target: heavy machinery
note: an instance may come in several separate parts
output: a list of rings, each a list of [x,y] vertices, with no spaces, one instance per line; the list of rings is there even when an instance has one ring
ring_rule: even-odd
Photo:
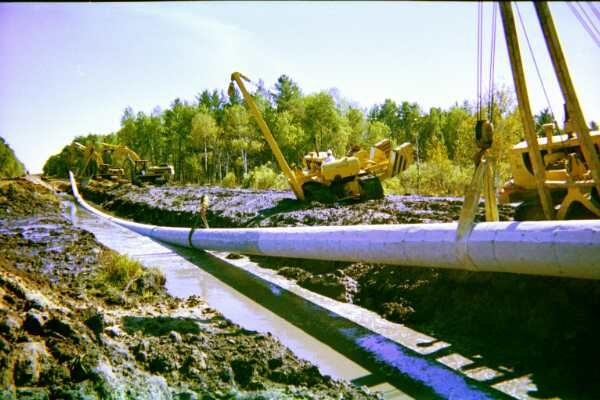
[[[73,142],[69,147],[70,157],[72,168],[74,167],[76,158],[75,153],[81,154],[80,164],[77,168],[77,177],[81,179],[97,178],[112,179],[118,179],[124,175],[124,170],[121,168],[116,168],[104,162],[101,154],[96,150],[95,146],[90,145],[86,146],[78,142]]]
[[[166,183],[174,176],[174,169],[172,165],[164,164],[160,164],[156,166],[151,165],[150,161],[141,159],[137,153],[126,146],[122,145],[117,145],[106,143],[102,143],[104,153],[106,157],[110,157],[113,162],[118,162],[122,165],[128,167],[131,178],[131,182],[138,185],[144,182],[147,182],[155,184]]]
[[[239,72],[235,72],[231,75],[230,94],[234,89],[234,81],[238,85],[248,106],[273,153],[282,171],[285,175],[297,199],[310,201],[314,200],[326,203],[330,203],[338,200],[353,199],[367,200],[383,198],[384,194],[381,182],[402,172],[412,163],[412,147],[411,143],[405,143],[393,149],[389,139],[384,139],[371,147],[370,152],[356,147],[346,156],[331,161],[326,152],[317,151],[311,152],[303,157],[304,168],[290,168],[254,101],[242,81],[251,81]]]
[[[547,3],[542,1],[533,3],[565,102],[565,121],[564,132],[555,132],[555,124],[546,124],[542,126],[543,133],[540,138],[535,131],[523,69],[512,6],[510,2],[499,2],[500,10],[518,102],[518,107],[526,139],[512,147],[509,152],[509,161],[513,176],[500,191],[499,203],[519,202],[514,220],[591,219],[600,217],[600,133],[596,131],[591,132],[584,119]],[[492,172],[493,159],[490,150],[493,139],[493,126],[488,120],[482,119],[481,114],[476,127],[476,140],[480,150],[475,158],[477,167],[466,193],[457,231],[457,240],[467,238],[474,225],[474,219],[481,191],[485,198],[486,221],[499,221]],[[493,82],[493,56],[490,71],[490,82]],[[492,40],[496,37],[493,24]],[[482,85],[478,82],[478,91]],[[480,47],[478,57],[482,54]],[[478,81],[481,77],[478,71]]]
[[[581,150],[581,143],[579,138],[565,134],[554,134],[554,124],[545,124],[542,128],[546,136],[538,138],[538,146],[543,161],[545,177],[544,186],[549,189],[553,207],[557,212],[556,219],[593,218],[600,218],[600,200],[590,169],[586,163]],[[500,190],[499,203],[521,203],[517,208],[515,218],[519,220],[529,220],[544,219],[536,185],[536,180],[529,152],[529,148],[526,141],[522,141],[511,148],[509,154],[509,161],[513,177]],[[600,153],[600,131],[591,131],[590,135],[596,151]]]
[[[521,202],[516,211],[515,220],[578,219],[600,218],[600,132],[590,130],[583,116],[547,2],[534,2],[534,6],[565,102],[565,122],[563,134],[557,133],[553,124],[546,124],[542,126],[543,136],[539,138],[534,129],[512,13],[511,3],[499,2],[502,15],[517,94],[520,113],[524,128],[526,140],[513,146],[508,155],[513,177],[502,189],[499,198],[500,202]]]

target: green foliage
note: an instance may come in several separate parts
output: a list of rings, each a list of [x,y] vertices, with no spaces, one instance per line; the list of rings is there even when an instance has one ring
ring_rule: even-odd
[[[166,279],[160,270],[153,268],[146,268],[139,262],[130,258],[126,255],[122,255],[111,251],[105,251],[101,254],[100,261],[100,266],[93,274],[91,278],[91,283],[96,294],[111,300],[119,299],[129,295],[140,296],[144,298],[150,298],[154,295],[158,294],[163,290]]]
[[[20,176],[24,174],[25,170],[24,166],[16,157],[13,150],[5,141],[1,136],[0,139],[0,177],[9,178]]]
[[[257,167],[251,171],[251,173],[246,176],[244,180],[244,187],[255,189],[290,189],[287,180],[283,174],[278,174],[274,171],[269,163]]]
[[[236,177],[234,173],[230,171],[225,176],[221,182],[221,186],[227,188],[231,188],[236,187]]]
[[[419,168],[416,164],[411,165],[405,172],[393,178],[383,182],[384,189],[387,194],[412,194],[450,196],[460,196],[464,195],[465,188],[470,182],[473,171],[473,167],[463,167],[452,163],[450,160],[446,159],[442,163],[428,162],[420,164]]]
[[[390,99],[374,105],[368,113],[342,98],[336,89],[305,95],[297,83],[283,74],[277,81],[271,94],[260,80],[256,90],[251,94],[288,163],[301,165],[303,156],[317,147],[322,151],[331,148],[336,156],[344,155],[354,143],[368,149],[381,139],[389,138],[395,146],[408,141],[417,147],[415,162],[421,163],[418,176],[414,167],[386,185],[392,190],[438,194],[462,194],[461,184],[468,181],[468,172],[472,171],[473,157],[477,150],[474,137],[477,115],[475,107],[468,102],[458,103],[446,110],[434,107],[425,112],[417,103]],[[219,184],[229,187],[240,185],[245,187],[289,189],[286,178],[275,172],[277,165],[267,166],[267,162],[274,162],[273,154],[262,135],[255,120],[238,92],[229,98],[219,90],[202,90],[191,104],[176,98],[167,110],[156,109],[149,115],[126,108],[122,116],[120,130],[107,135],[88,135],[75,138],[86,146],[104,141],[126,145],[153,164],[166,163],[174,165],[176,173],[175,180],[181,183]],[[506,168],[508,149],[520,140],[522,131],[513,93],[502,86],[494,91],[494,105],[485,104],[481,114],[492,118],[496,133],[492,151],[499,164],[498,181],[504,181],[510,171]],[[44,167],[44,173],[66,177],[69,167],[78,166],[77,158],[66,146],[60,153],[49,158]],[[547,109],[538,114],[538,123],[548,120]]]

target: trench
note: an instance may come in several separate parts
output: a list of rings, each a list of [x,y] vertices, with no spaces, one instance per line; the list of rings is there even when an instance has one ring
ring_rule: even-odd
[[[159,267],[166,276],[166,288],[171,295],[182,298],[197,294],[227,318],[246,329],[271,334],[298,356],[316,365],[322,373],[337,379],[345,379],[381,392],[386,399],[430,398],[472,398],[476,399],[516,397],[525,398],[531,382],[515,376],[507,376],[475,363],[472,370],[461,370],[464,362],[452,349],[450,344],[422,334],[400,324],[391,323],[371,312],[351,304],[341,303],[301,288],[270,270],[262,268],[245,258],[227,260],[227,253],[207,252],[160,243],[90,214],[71,201],[65,201],[65,213],[75,225],[92,232],[101,243],[118,252],[127,254],[149,266]]]

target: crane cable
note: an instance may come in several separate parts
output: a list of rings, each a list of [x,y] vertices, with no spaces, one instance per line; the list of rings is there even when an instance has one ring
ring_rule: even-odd
[[[542,78],[532,47],[522,18],[517,2],[514,2],[515,5],[520,24],[522,29],[533,61],[539,81],[542,87],[543,92],[549,109],[551,114],[553,123],[558,131],[558,125],[550,102],[549,97]]]
[[[489,111],[489,116],[488,118],[491,124],[493,121],[494,95],[494,76],[495,60],[496,38],[496,32],[497,10],[498,5],[495,1],[492,5],[493,9],[492,20],[492,27],[490,57],[489,80],[489,104],[490,102]]]
[[[574,5],[569,2],[567,4],[575,16],[582,27],[586,30],[589,35],[594,41],[599,48],[600,46],[600,31],[595,26],[592,19],[588,15],[580,4],[578,4],[583,14],[584,14],[588,21],[586,22]],[[595,14],[598,18],[597,10],[593,9]]]
[[[482,48],[483,40],[482,36],[483,34],[482,30],[483,18],[483,4],[481,0],[478,3],[477,28],[477,110],[478,120],[481,120],[482,108],[482,75],[483,53]]]

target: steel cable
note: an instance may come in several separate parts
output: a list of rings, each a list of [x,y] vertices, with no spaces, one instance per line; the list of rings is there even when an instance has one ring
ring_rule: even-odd
[[[526,30],[524,24],[519,8],[517,3],[515,1],[515,5],[520,23],[522,29],[534,64],[538,78],[542,87],[545,98],[552,117],[553,123],[558,130],[558,125],[550,102],[549,97],[542,78],[532,47]]]

